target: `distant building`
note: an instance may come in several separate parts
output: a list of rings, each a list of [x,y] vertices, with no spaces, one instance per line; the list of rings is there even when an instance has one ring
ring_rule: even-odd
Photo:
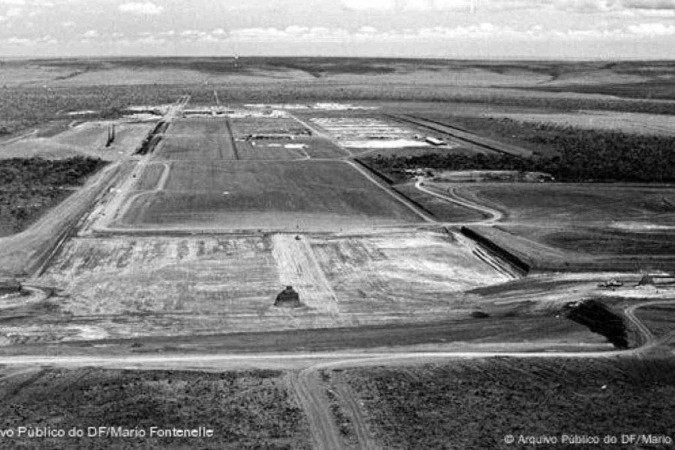
[[[444,140],[434,137],[429,136],[425,138],[426,142],[430,143],[431,144],[437,146],[445,145],[446,143]]]

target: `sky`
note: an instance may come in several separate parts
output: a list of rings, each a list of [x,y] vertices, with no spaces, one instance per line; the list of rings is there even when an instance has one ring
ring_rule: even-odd
[[[518,59],[675,59],[675,0],[140,0],[0,0],[0,57],[21,56],[40,57],[152,55],[211,56],[250,55],[273,56],[352,56]]]

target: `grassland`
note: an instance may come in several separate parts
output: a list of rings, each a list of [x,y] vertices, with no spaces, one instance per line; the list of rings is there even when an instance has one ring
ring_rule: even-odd
[[[675,250],[672,244],[675,195],[672,187],[660,185],[566,184],[530,184],[477,183],[453,185],[460,196],[488,205],[505,213],[503,223],[493,229],[473,228],[535,268],[543,269],[598,268],[633,270],[669,269]]]
[[[282,372],[264,371],[214,373],[167,371],[146,372],[94,369],[63,370],[57,369],[38,369],[19,371],[2,368],[3,382],[0,388],[0,411],[5,429],[23,426],[61,428],[68,430],[73,427],[83,428],[105,426],[146,430],[145,438],[112,438],[100,437],[31,439],[27,438],[2,439],[0,445],[15,447],[38,445],[42,447],[129,448],[149,447],[192,447],[222,449],[259,448],[310,448],[308,424],[300,408],[288,394]],[[205,426],[213,430],[213,438],[150,438],[150,427],[191,429]]]
[[[559,183],[533,184],[474,183],[460,185],[458,192],[464,197],[484,202],[501,210],[507,215],[508,220],[515,222],[542,223],[553,220],[558,223],[595,224],[613,224],[618,230],[622,227],[628,231],[632,223],[639,230],[639,224],[668,225],[675,219],[675,188],[668,186],[648,185],[586,184]]]
[[[105,164],[102,160],[87,158],[75,158],[57,161],[50,161],[34,158],[30,159],[18,159],[0,160],[0,237],[10,235],[22,231],[41,216],[45,211],[53,207],[65,198],[76,188],[82,185],[89,176],[99,170]]]
[[[596,435],[647,434],[671,435],[675,427],[670,400],[675,393],[675,363],[671,360],[623,359],[598,360],[529,360],[491,359],[471,361],[456,361],[447,365],[417,367],[358,369],[329,372],[333,382],[345,382],[357,393],[367,415],[369,429],[383,448],[509,448],[504,442],[504,435],[555,436],[561,439],[562,434]]]
[[[93,110],[98,118],[116,118],[130,105],[171,103],[181,95],[190,94],[195,103],[211,104],[214,100],[214,87],[223,103],[269,103],[327,101],[375,101],[384,102],[421,101],[434,103],[463,102],[520,107],[535,107],[562,111],[605,110],[666,114],[675,114],[673,102],[653,101],[652,98],[672,98],[672,84],[667,81],[673,70],[671,62],[568,63],[558,62],[481,62],[471,61],[307,58],[242,58],[236,63],[232,58],[120,58],[116,59],[79,59],[4,61],[0,67],[0,83],[4,86],[0,101],[0,134],[7,135],[57,119],[64,119],[68,111]],[[580,91],[611,94],[606,96],[575,94]],[[636,98],[616,98],[617,93]]]

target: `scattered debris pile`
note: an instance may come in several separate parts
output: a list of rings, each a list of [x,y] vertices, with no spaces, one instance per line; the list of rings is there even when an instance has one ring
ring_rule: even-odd
[[[604,281],[598,284],[598,287],[603,288],[611,289],[621,287],[623,286],[623,282],[619,281],[615,279],[610,279],[612,280]]]
[[[294,290],[292,286],[287,286],[282,292],[277,295],[274,305],[275,307],[296,308],[302,307],[299,296],[298,292]]]
[[[648,274],[644,274],[640,281],[638,282],[637,286],[653,286],[656,284],[654,279],[652,276]]]

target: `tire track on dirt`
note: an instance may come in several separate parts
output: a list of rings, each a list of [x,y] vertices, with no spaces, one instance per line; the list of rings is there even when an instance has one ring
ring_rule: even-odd
[[[459,196],[453,188],[450,188],[449,193],[450,195],[441,194],[424,187],[423,183],[423,179],[418,179],[415,184],[415,188],[422,192],[435,197],[464,207],[478,211],[488,217],[488,218],[482,221],[470,222],[473,224],[482,224],[487,225],[494,224],[500,221],[504,218],[504,214],[500,211],[480,204]]]
[[[356,396],[350,387],[345,382],[337,382],[333,387],[343,408],[346,409],[350,417],[352,425],[356,434],[357,442],[356,448],[365,450],[376,449],[382,448],[376,444],[369,431],[367,425],[367,421],[361,407],[356,399]]]
[[[290,377],[290,383],[302,407],[309,422],[314,448],[318,450],[331,450],[340,449],[344,447],[338,430],[332,415],[330,405],[323,385],[319,379],[317,368],[311,367],[300,371],[292,373]]]
[[[230,143],[234,157],[235,160],[241,160],[238,150],[232,129],[231,125],[230,120],[226,120],[226,127]],[[222,149],[220,149],[220,159],[224,159],[223,155],[222,154]]]
[[[357,163],[351,160],[345,160],[344,162],[350,165],[365,177],[372,183],[395,199],[400,203],[406,206],[410,210],[426,222],[431,223],[437,223],[437,220],[423,212],[402,195],[394,191],[388,186],[386,186],[380,182],[367,170]]]

